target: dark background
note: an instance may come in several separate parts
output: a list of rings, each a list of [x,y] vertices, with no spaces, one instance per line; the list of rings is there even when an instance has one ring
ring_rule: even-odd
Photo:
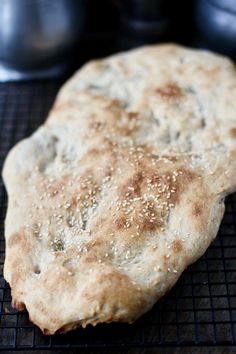
[[[142,6],[139,6],[141,14],[136,11],[136,1],[102,0],[104,1],[91,0],[87,1],[86,21],[83,35],[77,48],[77,54],[80,60],[85,60],[88,58],[102,56],[146,44],[170,41],[192,46],[198,43],[196,27],[194,23],[194,15],[195,0],[183,0],[179,1],[165,0],[162,2],[166,5],[160,8],[160,11],[152,18],[149,16],[152,11],[147,11],[142,17]],[[124,18],[128,16],[130,19],[137,18],[144,22],[160,22],[164,18],[168,18],[168,24],[166,29],[158,30],[152,34],[147,34],[144,29],[142,30],[131,28],[125,23]]]
[[[105,0],[101,1],[93,0],[87,0],[86,5],[86,19],[83,33],[75,50],[75,61],[72,69],[78,68],[78,63],[82,63],[91,58],[96,57],[100,57],[124,50],[147,44],[166,42],[176,42],[187,46],[208,49],[228,56],[235,60],[236,58],[236,1],[232,0],[122,0]]]

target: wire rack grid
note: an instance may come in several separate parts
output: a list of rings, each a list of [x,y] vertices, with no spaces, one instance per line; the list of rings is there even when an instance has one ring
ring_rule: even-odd
[[[60,349],[69,348],[93,348],[164,347],[201,346],[236,346],[236,236],[236,196],[232,195],[227,199],[225,215],[217,238],[202,258],[184,272],[177,284],[166,296],[157,303],[152,310],[132,325],[118,324],[100,325],[95,328],[80,329],[71,333],[49,337],[42,334],[29,320],[26,312],[19,313],[12,308],[10,290],[2,275],[4,259],[4,222],[7,200],[5,191],[1,180],[0,189],[0,329],[0,350]],[[0,158],[1,168],[6,155],[10,148],[18,141],[31,133],[43,122],[59,88],[62,83],[61,81],[49,81],[45,82],[0,84]]]

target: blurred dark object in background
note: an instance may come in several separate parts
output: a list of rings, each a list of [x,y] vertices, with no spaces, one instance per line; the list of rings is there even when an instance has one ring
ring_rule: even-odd
[[[147,1],[139,0],[117,0],[116,2],[120,9],[120,19],[122,34],[131,40],[133,39],[135,44],[136,39],[137,44],[150,43],[158,41],[167,39],[170,27],[170,0],[145,0]]]
[[[147,44],[165,42],[175,42],[189,46],[211,49],[230,56],[236,59],[236,0],[184,0],[178,1],[166,0],[25,0],[0,0],[0,81],[57,77],[55,76],[69,75],[83,63],[92,58],[97,58],[121,51]]]
[[[120,40],[119,42],[122,49],[126,49],[149,43],[154,43],[168,41],[176,41],[185,44],[190,43],[193,35],[192,25],[193,26],[192,16],[193,2],[192,0],[183,0],[180,2],[169,0],[114,0],[120,11]]]
[[[192,1],[186,0],[179,2],[171,0],[114,0],[120,10],[120,40],[119,42],[122,49],[127,49],[131,47],[135,47],[140,45],[167,41],[187,43],[190,41],[190,36],[192,24],[192,11],[193,5]]]
[[[231,58],[236,59],[236,0],[197,0],[196,2],[195,15],[195,19],[197,28],[199,32],[199,46],[208,48],[227,55],[233,57]]]
[[[79,38],[84,27],[85,15],[85,0],[0,0],[0,81],[50,77],[59,76],[70,64],[70,55],[72,59],[72,51]]]

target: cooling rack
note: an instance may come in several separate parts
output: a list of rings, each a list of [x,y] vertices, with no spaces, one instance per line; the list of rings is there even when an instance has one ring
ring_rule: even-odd
[[[82,329],[63,335],[49,337],[43,335],[29,320],[26,312],[19,313],[12,308],[10,290],[2,275],[4,256],[4,221],[7,200],[5,191],[1,180],[0,191],[0,331],[0,351],[16,350],[80,348],[100,348],[155,347],[214,346],[234,346],[236,342],[236,204],[236,195],[231,196],[227,199],[226,212],[218,236],[215,241],[202,258],[184,272],[176,286],[145,315],[133,325],[118,324],[102,325],[92,328]],[[1,167],[7,152],[16,142],[33,132],[43,120],[44,121],[62,81],[0,84],[0,159]]]

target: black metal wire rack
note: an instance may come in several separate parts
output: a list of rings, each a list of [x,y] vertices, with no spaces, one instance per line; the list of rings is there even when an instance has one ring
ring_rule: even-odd
[[[60,349],[67,348],[92,348],[133,347],[170,347],[193,346],[236,346],[236,196],[230,196],[227,200],[226,213],[220,229],[218,237],[202,258],[186,270],[177,284],[152,310],[132,325],[119,324],[101,325],[95,328],[81,329],[64,335],[44,336],[28,319],[27,312],[19,313],[12,308],[10,290],[2,275],[4,256],[4,220],[7,200],[4,188],[1,181],[0,190],[0,330],[0,350]],[[0,160],[1,166],[8,151],[17,141],[33,132],[40,123],[44,120],[62,81],[46,82],[0,84]]]

